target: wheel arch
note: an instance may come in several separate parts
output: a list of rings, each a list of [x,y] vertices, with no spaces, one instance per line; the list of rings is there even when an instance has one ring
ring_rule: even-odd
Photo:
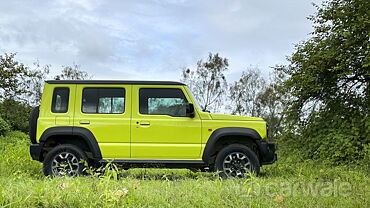
[[[250,128],[238,127],[227,127],[223,128],[220,128],[214,131],[210,136],[206,144],[203,154],[202,159],[205,163],[209,164],[212,160],[215,155],[222,147],[221,145],[225,143],[239,143],[244,144],[250,147],[258,155],[259,148],[261,140],[261,137],[256,130]]]
[[[101,160],[102,158],[101,152],[97,141],[95,137],[89,129],[81,127],[63,126],[61,127],[53,127],[46,129],[43,133],[40,138],[39,143],[44,145],[49,143],[52,141],[58,143],[63,143],[67,144],[69,143],[77,145],[82,145],[81,148],[86,151],[91,152],[91,158],[95,160]]]

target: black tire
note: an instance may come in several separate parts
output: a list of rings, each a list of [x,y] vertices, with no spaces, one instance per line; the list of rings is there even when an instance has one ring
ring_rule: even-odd
[[[75,145],[69,144],[64,144],[54,147],[46,156],[43,163],[43,171],[46,176],[55,176],[59,177],[66,176],[72,176],[72,177],[80,175],[84,175],[84,170],[86,166],[88,158],[84,152],[80,148]],[[56,172],[58,165],[55,164],[60,164],[59,167],[62,167],[58,173]],[[63,174],[63,171],[67,173]]]
[[[260,166],[258,158],[255,152],[246,146],[241,144],[232,144],[223,148],[217,155],[215,162],[215,170],[220,171],[220,177],[225,178],[243,178],[248,177],[248,172],[252,174],[258,175],[260,170]],[[235,172],[235,174],[231,173]]]

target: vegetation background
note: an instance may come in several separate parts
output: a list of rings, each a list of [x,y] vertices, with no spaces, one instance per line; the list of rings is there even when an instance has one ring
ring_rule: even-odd
[[[262,76],[258,69],[247,69],[238,80],[232,83],[227,81],[225,74],[229,69],[229,59],[221,56],[217,53],[210,53],[206,60],[199,60],[195,69],[184,67],[181,80],[188,84],[202,110],[207,111],[262,117],[269,122],[270,139],[279,144],[279,160],[273,165],[263,167],[261,176],[243,180],[221,180],[213,173],[194,173],[188,170],[143,169],[123,171],[114,167],[108,168],[101,174],[93,174],[87,177],[71,178],[47,178],[42,175],[40,163],[31,160],[28,150],[29,142],[27,137],[29,113],[33,107],[38,105],[41,97],[43,81],[52,78],[48,76],[51,66],[36,63],[32,66],[26,66],[16,60],[16,54],[0,54],[0,205],[6,207],[64,207],[143,206],[170,207],[209,206],[214,207],[225,206],[238,207],[242,206],[259,207],[370,207],[370,201],[370,143],[370,87],[370,43],[370,2],[366,0],[331,0],[317,6],[317,12],[309,18],[314,24],[313,30],[308,39],[297,44],[294,53],[289,56],[289,64],[275,67],[273,73],[267,78]],[[63,67],[61,73],[53,79],[91,79],[90,75],[76,65]]]

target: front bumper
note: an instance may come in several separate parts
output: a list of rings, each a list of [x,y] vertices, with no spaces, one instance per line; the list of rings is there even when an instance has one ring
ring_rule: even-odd
[[[41,161],[43,160],[42,155],[43,143],[38,143],[36,144],[31,144],[30,147],[30,154],[33,160]]]
[[[261,165],[265,165],[274,163],[277,159],[277,156],[275,152],[276,150],[276,144],[268,142],[261,141],[259,146],[260,154],[260,161]]]

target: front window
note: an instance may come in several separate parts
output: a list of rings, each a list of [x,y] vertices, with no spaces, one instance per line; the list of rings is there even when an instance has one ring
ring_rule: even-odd
[[[139,110],[141,114],[156,115],[167,115],[179,117],[186,117],[186,106],[187,100],[181,89],[173,88],[147,88],[145,89],[140,89],[139,104]]]

